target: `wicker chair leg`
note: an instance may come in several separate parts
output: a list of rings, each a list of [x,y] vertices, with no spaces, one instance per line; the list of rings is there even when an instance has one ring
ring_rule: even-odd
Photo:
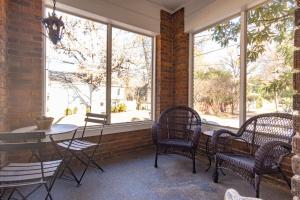
[[[282,176],[290,188],[291,190],[291,182],[290,181],[281,169],[280,167],[279,170]]]
[[[218,164],[219,162],[217,158],[215,158],[215,167],[213,175],[213,181],[216,183],[218,183],[219,173],[218,165],[220,164]]]
[[[157,168],[158,167],[157,163],[158,159],[158,147],[156,147],[155,160],[155,162],[154,167]]]
[[[256,194],[256,198],[259,198],[260,193],[259,195],[260,191],[259,188],[260,190],[260,184],[261,176],[257,174],[255,174],[255,184],[254,182],[255,186],[254,184]]]
[[[195,160],[195,151],[192,151],[192,155],[193,165],[193,173],[196,174]]]

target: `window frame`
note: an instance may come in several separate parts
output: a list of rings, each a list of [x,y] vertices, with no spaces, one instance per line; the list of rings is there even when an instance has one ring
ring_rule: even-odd
[[[156,35],[146,30],[142,30],[139,28],[135,28],[139,30],[133,30],[132,26],[120,25],[115,23],[108,19],[109,23],[101,20],[102,17],[96,14],[85,11],[65,5],[61,3],[57,5],[57,10],[62,12],[99,23],[106,25],[107,29],[107,37],[106,58],[107,62],[106,71],[106,112],[108,115],[108,124],[106,134],[126,132],[151,128],[152,124],[155,119],[155,62],[156,55],[155,48],[156,47],[155,40]],[[112,28],[117,28],[126,31],[144,36],[151,38],[152,49],[151,70],[151,115],[149,120],[146,120],[134,122],[125,122],[115,123],[111,124],[111,74],[112,42]],[[43,97],[42,114],[45,115],[46,114],[47,98],[47,83],[48,81],[46,65],[46,39],[44,36],[43,43],[43,93]],[[88,129],[87,137],[97,134],[95,130],[97,129],[98,125],[88,126],[87,131]],[[52,9],[52,5],[47,2],[43,6],[43,16],[47,16],[46,9]],[[43,31],[45,31],[44,28],[43,26]]]
[[[194,39],[195,35],[208,29],[223,22],[231,19],[235,17],[240,16],[241,20],[240,43],[240,86],[239,91],[240,95],[239,104],[239,127],[246,122],[247,118],[246,116],[247,112],[247,99],[246,101],[247,95],[247,47],[248,43],[247,39],[248,23],[248,13],[249,11],[265,4],[271,0],[259,0],[255,2],[243,7],[238,11],[229,16],[223,18],[214,23],[197,30],[193,32],[189,33],[190,42],[189,49],[189,106],[194,108]],[[237,130],[237,128],[222,125],[218,125],[206,123],[207,127],[221,127],[228,128],[233,130]]]

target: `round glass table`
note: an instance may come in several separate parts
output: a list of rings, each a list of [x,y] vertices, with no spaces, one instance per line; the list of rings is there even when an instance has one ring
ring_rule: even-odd
[[[37,126],[30,126],[17,129],[16,129],[11,132],[16,133],[33,132],[37,131],[41,132],[41,131],[45,132],[46,135],[57,135],[62,134],[71,133],[77,130],[78,128],[78,126],[71,124],[53,124],[50,129],[44,130],[37,130]]]

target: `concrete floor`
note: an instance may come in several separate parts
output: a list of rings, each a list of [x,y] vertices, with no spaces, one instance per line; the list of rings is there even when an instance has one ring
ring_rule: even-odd
[[[153,155],[150,151],[123,156],[117,159],[106,161],[102,165],[106,172],[102,173],[92,168],[88,171],[83,183],[80,187],[76,187],[74,182],[69,182],[61,179],[57,181],[52,192],[54,199],[59,200],[170,200],[222,200],[226,189],[229,188],[236,188],[242,195],[249,196],[253,196],[254,192],[250,186],[246,182],[239,178],[229,174],[220,177],[220,184],[213,183],[211,178],[212,168],[207,174],[204,170],[206,167],[206,160],[201,161],[197,161],[197,174],[192,174],[191,169],[191,161],[183,157],[174,155],[166,156],[160,156],[157,169],[153,167]],[[288,187],[284,185],[282,186],[263,182],[261,190],[261,197],[266,200],[283,200],[292,198]],[[31,198],[37,200],[43,199],[44,192],[41,190]]]

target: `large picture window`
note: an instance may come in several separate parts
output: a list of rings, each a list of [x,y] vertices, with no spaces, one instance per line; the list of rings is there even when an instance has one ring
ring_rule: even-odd
[[[112,81],[111,88],[112,94],[111,98],[112,108],[112,112],[111,119],[112,123],[126,122],[150,120],[151,118],[151,101],[152,97],[151,93],[152,59],[152,38],[117,28],[112,28]]]
[[[256,8],[249,10],[247,17],[248,22],[247,31],[248,38],[247,55],[247,118],[257,114],[269,112],[292,112],[292,98],[293,94],[292,81],[293,51],[294,15],[295,1],[289,0],[282,0],[280,1],[272,1]]]
[[[199,112],[206,123],[225,126],[237,127],[248,118],[261,113],[278,112],[292,112],[292,98],[293,94],[292,83],[293,46],[294,18],[293,14],[296,7],[294,0],[272,0],[242,13],[245,17],[238,17],[227,20],[198,33],[194,34],[193,75],[193,106]],[[241,35],[248,39],[241,40]],[[246,82],[246,87],[242,83]],[[246,62],[241,63],[242,59]],[[245,55],[244,59],[241,57]],[[241,74],[242,71],[246,72]]]
[[[239,91],[240,69],[239,55],[240,41],[239,37],[232,39],[227,39],[223,36],[231,34],[226,27],[229,23],[237,27],[236,34],[238,35],[240,28],[240,17],[236,17],[228,21],[221,23],[195,35],[194,40],[194,107],[200,114],[205,122],[208,123],[220,125],[226,125],[236,127],[239,125]]]
[[[111,123],[129,122],[151,120],[152,112],[152,44],[153,38],[148,36],[127,31],[89,19],[58,11],[57,14],[62,17],[65,24],[65,32],[62,41],[57,45],[53,45],[48,38],[46,41],[46,115],[54,117],[56,123],[71,123],[79,125],[83,125],[86,112],[103,113],[107,113]],[[106,47],[111,43],[111,51]],[[46,9],[46,13],[51,12],[50,9]],[[111,67],[106,64],[111,62]],[[107,72],[111,75],[107,77]],[[112,102],[108,106],[107,102]],[[107,62],[108,57],[111,61]],[[111,37],[111,41],[107,40]],[[107,35],[111,33],[110,37]]]

